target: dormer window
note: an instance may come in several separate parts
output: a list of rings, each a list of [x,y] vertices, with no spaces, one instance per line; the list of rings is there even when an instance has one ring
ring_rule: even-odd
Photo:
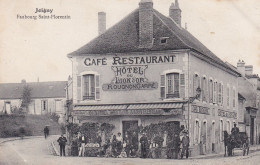
[[[167,44],[167,41],[169,37],[161,37],[160,40],[160,44]]]

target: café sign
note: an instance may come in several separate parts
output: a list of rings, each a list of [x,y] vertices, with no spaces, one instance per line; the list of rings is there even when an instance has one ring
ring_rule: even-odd
[[[192,105],[192,107],[191,111],[194,113],[198,113],[205,114],[209,115],[209,108],[207,107],[200,106]]]
[[[218,109],[218,116],[226,117],[231,118],[232,118],[236,119],[237,117],[237,113],[235,112],[223,111],[225,110]]]
[[[148,67],[148,65],[133,65],[127,66],[113,66],[110,68],[114,71],[115,75],[115,76],[111,83],[107,84],[103,84],[102,89],[105,91],[116,91],[137,90],[146,90],[157,89],[158,87],[158,83],[156,82],[149,82],[147,78],[145,76],[145,71]]]

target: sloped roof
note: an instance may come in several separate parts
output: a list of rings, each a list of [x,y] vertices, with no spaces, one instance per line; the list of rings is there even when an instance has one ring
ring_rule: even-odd
[[[154,43],[152,47],[148,49],[146,48],[139,48],[139,9],[136,9],[122,20],[99,36],[77,50],[67,55],[69,57],[76,55],[83,55],[94,54],[119,53],[133,52],[152,51],[174,50],[183,49],[190,49],[201,54],[205,57],[222,66],[233,71],[238,74],[237,71],[227,65],[191,34],[185,29],[176,24],[172,19],[163,15],[154,9],[153,10],[153,29]],[[169,37],[166,44],[160,44],[160,37]]]
[[[22,94],[24,86],[24,85],[28,85],[28,86],[31,90],[31,97],[34,98],[61,98],[66,97],[66,93],[64,89],[66,87],[67,81],[55,81],[51,82],[39,82],[19,83],[0,83],[0,99],[21,99]]]

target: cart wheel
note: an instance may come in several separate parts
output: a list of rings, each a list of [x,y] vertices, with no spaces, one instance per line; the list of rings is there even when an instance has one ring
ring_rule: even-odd
[[[247,149],[246,143],[244,143],[242,148],[243,150],[243,155],[244,157]]]

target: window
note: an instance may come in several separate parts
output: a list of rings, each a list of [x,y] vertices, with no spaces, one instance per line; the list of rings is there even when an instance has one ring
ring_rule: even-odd
[[[196,75],[195,73],[193,80],[193,96],[196,96],[197,93],[196,92],[197,88],[200,87],[200,78],[197,73]],[[199,100],[201,99],[199,98],[198,98]]]
[[[100,99],[100,95],[99,80],[99,75],[97,74],[85,74],[81,76],[78,76],[77,81],[77,88],[78,100],[95,100]]]
[[[161,92],[161,98],[184,98],[185,96],[185,78],[184,74],[174,73],[167,73],[162,75],[161,76],[161,88],[160,86]]]
[[[47,111],[48,107],[47,106],[47,102],[48,104],[47,100],[42,100],[41,103],[41,107],[42,111]]]
[[[160,40],[161,45],[162,44],[166,44],[167,43],[167,39],[170,37],[161,37]]]
[[[218,85],[218,101],[219,105],[223,105],[223,85],[224,84],[220,83]]]
[[[223,131],[223,120],[220,120],[220,141],[223,141],[224,140]]]
[[[217,103],[217,99],[218,101],[217,97],[217,93],[218,89],[217,91],[218,84],[215,80],[214,84],[213,89],[214,87],[213,92],[214,90],[213,95],[213,103]]]
[[[198,120],[195,121],[194,130],[194,142],[195,144],[199,144],[200,140],[199,138],[200,136],[200,125]]]
[[[207,84],[206,77],[202,77],[201,86],[201,93],[202,101],[208,102],[207,101]]]
[[[92,74],[87,74],[89,75],[84,75],[83,78],[83,100],[94,100],[95,98],[95,84],[94,75]]]
[[[179,74],[177,73],[169,73],[171,74],[166,74],[167,85],[167,89],[166,98],[179,98]]]
[[[233,106],[235,109],[236,105],[236,91],[234,87],[233,89],[233,93],[232,91],[233,95],[232,99],[233,97]]]
[[[229,107],[230,103],[230,89],[228,85],[227,88],[227,95],[226,93],[227,97],[226,95],[227,99],[227,107]]]
[[[230,121],[227,121],[226,128],[226,130],[229,134],[231,130],[230,129]]]
[[[209,103],[213,103],[213,82],[211,79],[209,82]]]

